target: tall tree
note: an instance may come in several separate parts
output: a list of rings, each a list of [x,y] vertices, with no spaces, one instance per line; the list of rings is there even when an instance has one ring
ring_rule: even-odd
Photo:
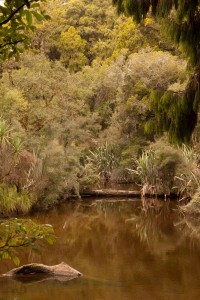
[[[171,141],[188,142],[197,122],[197,115],[200,98],[200,33],[199,29],[200,23],[200,0],[125,0],[113,0],[113,3],[117,8],[118,13],[124,13],[125,15],[132,16],[136,22],[141,22],[150,14],[154,15],[163,24],[167,33],[180,47],[186,55],[188,57],[189,67],[195,68],[192,76],[191,76],[188,84],[184,90],[180,90],[176,92],[172,91],[165,91],[161,89],[155,93],[152,94],[151,103],[155,113],[155,117],[156,121],[153,127],[168,131]]]
[[[87,44],[86,40],[82,39],[77,30],[72,26],[70,26],[67,32],[62,32],[58,44],[61,55],[60,59],[64,64],[71,71],[79,71],[83,66],[87,64],[87,59],[85,55],[86,49],[86,44]]]

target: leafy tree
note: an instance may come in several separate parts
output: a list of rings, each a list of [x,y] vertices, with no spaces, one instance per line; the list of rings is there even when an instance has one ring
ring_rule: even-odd
[[[69,31],[66,32],[62,32],[58,43],[59,44],[59,48],[61,55],[60,59],[69,70],[70,71],[79,71],[83,66],[87,64],[87,59],[84,53],[85,53],[86,47],[86,40],[82,39],[77,30],[72,26],[67,30]]]
[[[78,184],[80,180],[84,184],[88,181],[83,179],[90,176],[89,171],[84,170],[85,166],[84,158],[86,150],[89,148],[99,131],[100,127],[97,122],[98,118],[97,114],[90,111],[89,107],[86,100],[91,94],[92,89],[81,72],[75,73],[71,73],[58,61],[53,62],[46,59],[44,55],[29,53],[25,53],[20,61],[13,64],[8,64],[4,71],[1,82],[2,97],[0,101],[2,105],[2,114],[18,130],[23,139],[24,148],[26,151],[33,152],[37,163],[33,165],[33,173],[39,174],[35,182],[28,194],[34,193],[38,207],[51,205],[56,202],[63,193],[70,194],[78,191]],[[10,115],[7,105],[7,99],[12,103],[18,102],[10,108]],[[32,180],[32,167],[31,174],[28,169],[23,170],[29,175],[29,181]],[[8,95],[13,95],[9,99]],[[19,95],[17,99],[13,97]]]
[[[111,4],[109,0],[103,0],[100,2],[97,0],[93,1],[81,0],[69,0],[65,8],[65,16],[63,20],[65,25],[64,30],[71,26],[75,27],[78,31],[81,37],[88,42],[87,56],[90,63],[96,56],[105,57],[112,52],[112,48],[113,30],[114,24],[118,22],[114,17],[114,11]]]
[[[183,86],[187,79],[186,68],[186,62],[166,52],[158,51],[154,51],[150,49],[146,49],[129,55],[128,59],[124,59],[121,68],[116,69],[117,61],[115,63],[115,68],[110,66],[110,73],[107,70],[107,74],[113,74],[111,70],[118,70],[118,81],[117,92],[115,95],[115,109],[110,119],[110,125],[104,133],[105,138],[121,147],[122,151],[122,164],[127,167],[131,162],[133,156],[137,157],[141,153],[141,149],[145,147],[154,137],[154,135],[150,130],[146,130],[148,120],[149,121],[148,126],[152,123],[153,114],[149,99],[151,95],[151,91],[159,89],[168,90],[174,90]],[[113,86],[114,82],[115,78],[113,78]]]
[[[34,30],[36,28],[33,24],[33,18],[39,21],[49,18],[41,8],[40,3],[46,0],[37,1],[39,0],[5,0],[3,5],[0,5],[0,59],[5,59],[10,57],[14,55],[17,55],[22,52],[24,47],[28,47],[29,43],[28,35],[27,34],[30,30]]]
[[[128,19],[119,25],[119,34],[117,35],[116,44],[116,49],[128,49],[129,53],[137,52],[143,46],[144,48],[145,42],[145,38],[144,38],[139,30],[129,17]]]
[[[159,27],[149,15],[142,26],[134,24],[131,19],[123,16],[116,20],[113,8],[108,0],[99,1],[77,0],[69,0],[66,4],[61,0],[48,1],[45,8],[52,17],[52,20],[33,20],[33,25],[37,28],[30,36],[29,50],[22,54],[19,61],[13,59],[3,63],[3,72],[0,81],[0,98],[1,116],[14,130],[23,142],[23,149],[26,154],[34,153],[35,163],[31,169],[22,164],[20,168],[21,175],[23,167],[28,177],[20,176],[23,180],[18,184],[13,176],[12,181],[1,182],[13,184],[7,193],[14,194],[17,189],[27,185],[24,179],[29,183],[34,182],[27,191],[35,196],[38,206],[46,206],[54,204],[64,192],[68,195],[75,192],[78,196],[79,187],[94,178],[94,166],[85,159],[89,149],[95,153],[100,145],[104,145],[107,140],[122,153],[123,163],[120,167],[127,167],[133,157],[141,153],[141,148],[145,147],[149,141],[154,139],[154,134],[145,132],[144,125],[153,116],[152,111],[155,103],[153,99],[154,93],[182,93],[186,79],[185,62],[165,52],[157,51],[160,47]],[[11,151],[4,151],[7,161],[16,162],[12,159],[14,150],[11,146]],[[149,123],[147,127],[151,129],[153,124]],[[152,39],[149,43],[146,38]],[[32,175],[37,174],[36,178]]]
[[[94,60],[102,61],[112,56],[114,50],[114,58],[116,58],[122,48],[127,48],[127,55],[137,50],[142,46],[150,45],[152,47],[166,50],[167,48],[166,44],[160,34],[159,26],[154,24],[148,19],[144,26],[137,26],[132,22],[130,18],[123,17],[116,19],[115,15],[115,11],[111,4],[110,0],[103,0],[100,2],[97,0],[92,1],[82,0],[70,0],[66,3],[64,3],[60,0],[49,0],[45,8],[51,16],[51,20],[45,20],[42,22],[33,22],[37,29],[31,35],[31,41],[30,45],[32,49],[35,49],[46,55],[52,60],[61,60],[61,51],[63,59],[64,55],[66,60],[68,53],[64,46],[60,44],[61,36],[67,34],[69,40],[69,28],[71,32],[71,27],[77,29],[72,32],[76,38],[78,33],[82,40],[87,42],[84,49],[84,55],[87,59],[86,64],[91,65]],[[79,57],[80,61],[84,58],[83,57]],[[149,40],[147,44],[147,36]]]
[[[156,128],[162,127],[165,130],[169,131],[169,133],[171,140],[182,141],[188,142],[197,122],[197,115],[200,97],[200,36],[199,32],[200,18],[200,3],[198,0],[192,1],[186,0],[180,1],[174,0],[170,1],[166,0],[142,0],[138,1],[120,0],[113,0],[114,5],[117,7],[117,11],[126,15],[131,16],[138,22],[140,22],[147,17],[150,12],[164,24],[165,30],[169,35],[180,47],[188,57],[190,65],[194,67],[195,69],[193,76],[191,76],[190,81],[184,91],[180,93],[167,92],[167,94],[162,90],[156,93],[154,100],[157,104],[154,106],[157,124]],[[170,113],[168,119],[168,112],[169,106],[171,106],[170,110],[175,111],[174,116]],[[158,114],[161,114],[161,118],[157,117]],[[155,108],[157,107],[161,108],[158,110]],[[164,101],[163,97],[168,100]],[[188,127],[186,124],[187,121]]]

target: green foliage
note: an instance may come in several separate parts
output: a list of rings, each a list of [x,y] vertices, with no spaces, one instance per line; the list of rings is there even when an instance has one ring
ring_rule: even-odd
[[[119,85],[118,83],[117,89],[115,107],[114,111],[109,121],[110,125],[104,133],[105,136],[122,148],[122,159],[123,159],[122,163],[125,167],[129,167],[133,157],[136,158],[141,154],[141,150],[154,138],[155,131],[150,130],[146,130],[147,124],[152,126],[155,125],[162,132],[162,128],[157,120],[154,123],[154,112],[157,109],[152,106],[156,103],[155,100],[151,106],[151,90],[161,89],[166,90],[180,87],[182,82],[185,82],[186,78],[186,63],[171,54],[159,51],[154,51],[151,49],[146,49],[130,55],[125,61],[124,56],[119,56],[115,63],[115,69],[113,66],[107,69],[107,73],[112,71],[113,73],[117,71]],[[162,116],[158,115],[155,116],[162,121]],[[134,152],[130,153],[129,149],[134,150]],[[116,67],[119,63],[118,70]],[[113,89],[115,87],[113,81]],[[162,105],[160,109],[164,109]]]
[[[128,58],[124,52],[112,61],[103,63],[96,62],[90,67],[85,67],[81,72],[69,73],[59,61],[52,62],[46,59],[44,55],[29,53],[24,54],[23,59],[17,63],[6,64],[1,83],[2,87],[2,97],[1,102],[6,104],[8,100],[7,93],[13,94],[11,103],[15,103],[14,95],[20,95],[17,105],[10,108],[10,115],[6,105],[2,105],[2,113],[18,130],[23,139],[24,148],[35,152],[36,159],[30,172],[26,169],[27,174],[32,175],[26,180],[30,183],[20,183],[20,187],[29,186],[28,191],[32,193],[36,199],[38,207],[52,205],[64,193],[68,195],[75,193],[79,196],[79,191],[91,182],[92,186],[98,179],[99,170],[89,167],[85,162],[85,155],[89,149],[94,149],[96,141],[103,145],[107,139],[116,148],[117,152],[121,152],[123,161],[120,168],[129,166],[129,162],[141,152],[141,148],[147,145],[154,136],[144,133],[144,125],[150,116],[147,100],[151,89],[158,86],[167,88],[176,83],[185,79],[185,63],[169,54],[148,49],[132,54]],[[134,154],[127,149],[134,149]]]
[[[165,93],[161,97],[157,96],[160,91],[155,92],[157,93],[156,99],[161,98],[161,102],[170,107],[169,119],[166,110],[161,115],[161,121],[158,126],[169,132],[170,139],[180,142],[188,142],[197,122],[197,114],[199,103],[200,70],[199,66],[200,48],[199,49],[200,36],[198,32],[200,21],[199,1],[175,1],[177,0],[169,1],[158,0],[154,1],[145,1],[113,0],[114,5],[116,6],[119,13],[124,13],[129,16],[133,16],[136,21],[141,22],[151,12],[160,18],[164,24],[165,31],[167,31],[169,35],[181,48],[187,55],[192,66],[195,67],[194,75],[191,77],[186,89],[180,96],[179,94]],[[160,111],[155,110],[156,118],[159,119]],[[175,121],[174,123],[173,116],[175,112]],[[189,126],[186,126],[186,121]]]
[[[61,0],[52,1],[50,0],[46,6],[47,12],[51,15],[51,19],[35,25],[37,29],[31,36],[31,48],[46,54],[52,60],[62,60],[66,61],[66,68],[71,59],[72,67],[75,63],[75,69],[79,70],[85,65],[91,65],[94,60],[102,61],[111,57],[116,58],[122,49],[127,48],[127,54],[136,52],[142,47],[150,46],[163,49],[162,44],[163,39],[159,34],[159,28],[149,23],[142,26],[138,26],[134,25],[130,18],[116,18],[115,11],[111,4],[110,0],[102,0],[101,3],[97,0],[92,1],[82,0],[71,0],[64,5]],[[81,48],[78,52],[76,47],[73,51],[72,57],[69,57],[74,44]],[[147,43],[147,37],[151,38]],[[84,47],[80,46],[85,42]],[[73,66],[70,70],[73,71]],[[64,40],[62,36],[65,36]]]
[[[10,128],[8,124],[3,120],[1,120],[0,123],[0,143],[1,147],[7,144],[9,144],[10,140]]]
[[[22,92],[18,89],[14,87],[12,89],[6,86],[0,86],[2,87],[0,91],[0,104],[2,109],[1,112],[1,117],[8,120],[13,118],[15,116],[21,112],[25,113],[27,111],[28,107],[28,103],[26,99],[24,97]]]
[[[79,33],[82,39],[86,40],[88,47],[87,51],[86,56],[89,62],[93,60],[96,57],[100,57],[104,58],[112,52],[112,31],[115,22],[114,11],[109,0],[105,0],[101,1],[101,3],[97,0],[91,2],[86,0],[70,0],[67,4],[63,9],[65,11],[62,19],[60,24],[66,31],[71,26],[75,27]]]
[[[67,158],[64,147],[56,140],[52,140],[54,141],[49,142],[46,147],[42,154],[42,164],[41,185],[38,191],[38,197],[40,201],[37,206],[43,207],[47,207],[52,205],[56,203],[61,196],[65,192],[66,186],[66,178],[67,174],[66,170],[67,164]]]
[[[95,151],[91,151],[90,149],[90,155],[89,153],[88,159],[98,171],[103,179],[106,181],[109,181],[111,174],[112,170],[118,165],[119,159],[117,151],[117,149],[111,145],[109,145],[106,141],[105,145],[98,147]]]
[[[200,186],[200,171],[198,163],[199,157],[199,156],[193,147],[188,146],[184,144],[180,148],[180,150],[183,156],[184,162],[184,167],[181,171],[176,177],[175,175],[176,183],[176,187],[178,190],[179,195],[181,199],[182,200],[190,198],[199,190]]]
[[[199,58],[199,36],[197,28],[198,28],[200,20],[199,17],[199,1],[192,1],[188,2],[187,0],[181,1],[174,0],[170,1],[164,0],[147,1],[143,0],[139,1],[119,0],[113,0],[113,3],[117,8],[118,13],[123,13],[134,18],[138,22],[140,22],[148,16],[148,13],[152,13],[155,17],[155,15],[160,19],[164,19],[165,23],[164,24],[166,29],[171,37],[178,43],[180,43],[183,48],[190,58],[194,65],[198,64]]]
[[[32,201],[31,196],[24,192],[20,193],[17,190],[16,186],[9,186],[1,183],[0,188],[0,209],[3,214],[7,215],[11,215],[17,213],[21,213],[26,214],[31,210],[33,203],[33,199]]]
[[[165,92],[157,91],[152,91],[150,98],[150,110],[154,112],[155,119],[150,120],[146,126],[147,132],[153,132],[162,133],[166,131],[169,133],[169,137],[170,141],[178,143],[184,142],[187,143],[189,142],[193,131],[197,122],[197,110],[193,108],[192,102],[194,98],[187,99],[184,93],[174,93],[169,91]]]
[[[158,189],[159,189],[166,194],[171,194],[169,193],[173,191],[175,192],[178,191],[174,189],[175,181],[175,176],[178,175],[187,170],[187,165],[185,161],[185,158],[182,152],[178,148],[171,145],[163,139],[161,139],[152,144],[152,148],[155,152],[157,159],[157,183]]]
[[[87,64],[87,59],[84,53],[85,53],[86,49],[86,40],[82,39],[77,30],[72,26],[69,28],[67,32],[62,32],[58,43],[59,47],[57,48],[59,49],[61,54],[60,59],[69,70],[70,71],[79,71],[83,66]]]
[[[190,165],[195,163],[196,165],[199,157],[199,155],[195,152],[194,148],[187,145],[183,144],[181,148],[179,148],[183,151],[182,152],[187,164]]]
[[[153,89],[164,90],[170,88],[172,84],[178,81],[182,82],[186,77],[186,65],[185,61],[181,60],[177,57],[165,52],[160,51],[156,51],[150,48],[141,50],[139,53],[135,53],[129,56],[126,66],[127,72],[126,77],[130,76],[133,82],[139,83],[140,85],[149,89]]]
[[[38,167],[38,162],[33,154],[25,150],[21,139],[16,131],[5,120],[0,120],[0,159],[1,163],[0,170],[0,206],[2,213],[7,215],[17,213],[22,213],[24,214],[30,211],[35,200],[35,196],[34,194],[37,183],[38,177],[38,173],[35,171]]]
[[[39,21],[49,18],[41,8],[39,2],[35,0],[31,1],[17,0],[13,0],[9,1],[5,0],[3,4],[4,5],[0,5],[0,60],[4,59],[9,58],[14,55],[15,56],[19,56],[20,53],[23,52],[24,47],[29,47],[29,41],[27,33],[31,30],[33,31],[36,28],[33,24],[33,18]],[[44,0],[39,1],[44,3]]]
[[[145,196],[145,194],[160,194],[158,193],[170,194],[175,184],[175,176],[187,171],[188,167],[182,152],[169,144],[162,140],[158,140],[158,141],[152,144],[150,149],[145,150],[139,158],[134,162],[135,168],[133,169],[129,169],[130,172],[137,175],[142,185],[142,192]],[[180,187],[177,186],[177,189],[180,189]]]
[[[155,187],[156,183],[156,179],[157,167],[155,152],[151,149],[149,150],[147,150],[144,152],[142,154],[137,160],[135,160],[136,169],[135,170],[127,169],[131,172],[137,175],[139,178],[143,186],[147,184],[150,186]]]
[[[2,151],[0,159],[5,162],[0,169],[0,182],[12,187],[16,187],[19,195],[30,194],[34,204],[38,207],[46,207],[55,204],[64,193],[66,197],[75,194],[79,197],[80,191],[88,186],[97,183],[100,172],[103,177],[110,177],[110,173],[125,173],[124,168],[129,167],[133,160],[138,158],[142,151],[155,137],[155,131],[145,132],[145,125],[148,120],[152,119],[157,101],[152,100],[151,91],[170,94],[182,92],[187,82],[186,63],[178,57],[162,51],[157,51],[162,43],[162,38],[159,33],[159,27],[150,17],[143,25],[135,25],[130,18],[123,17],[116,19],[113,9],[108,0],[99,1],[75,0],[68,1],[66,5],[60,0],[50,1],[44,6],[48,13],[52,15],[52,20],[32,20],[36,30],[30,36],[30,49],[23,54],[19,61],[10,60],[3,64],[3,71],[0,83],[0,95],[1,115],[12,130],[8,135],[8,142]],[[113,147],[113,153],[105,150],[107,140]],[[94,153],[89,162],[86,158],[89,149]],[[113,154],[114,159],[120,157],[115,166],[110,163]],[[160,127],[161,133],[168,127]],[[103,145],[100,150],[97,145]],[[148,42],[147,37],[153,38]],[[173,110],[171,114],[174,122]],[[154,121],[158,123],[155,115]]]
[[[85,164],[81,167],[77,177],[79,186],[79,193],[80,193],[85,190],[90,189],[90,188],[95,186],[99,183],[100,179],[100,177],[95,167],[92,162],[88,162],[86,156],[85,160],[86,160]]]
[[[96,182],[98,176],[91,170],[84,171],[84,162],[85,149],[89,148],[93,138],[96,136],[100,128],[97,122],[98,116],[90,111],[86,101],[91,92],[82,74],[71,74],[58,62],[49,62],[43,55],[24,54],[23,60],[15,64],[21,68],[12,68],[12,64],[5,69],[2,80],[2,85],[4,88],[2,103],[5,99],[8,91],[20,91],[28,107],[24,109],[20,109],[16,111],[14,107],[11,107],[9,116],[6,105],[2,109],[2,113],[13,125],[19,132],[19,136],[23,139],[23,146],[25,151],[34,153],[29,165],[18,164],[17,170],[19,169],[21,173],[19,182],[19,176],[11,177],[13,181],[8,181],[8,177],[6,183],[16,184],[21,191],[25,191],[31,194],[37,203],[33,204],[42,207],[46,207],[55,203],[63,194],[70,195],[75,193],[79,196],[79,190],[84,186],[88,185],[86,181]],[[16,139],[12,150],[16,149],[21,146]],[[13,85],[10,81],[7,70],[11,70]],[[8,162],[11,156],[10,154],[5,165],[9,166]],[[13,167],[12,173],[16,174]]]
[[[38,246],[42,246],[42,244],[46,242],[51,244],[56,240],[54,235],[52,226],[48,224],[39,225],[30,220],[26,219],[10,219],[8,220],[0,220],[0,259],[12,259],[15,264],[19,265],[20,261],[18,256],[18,252],[25,248],[29,248],[34,251],[38,251]]]
[[[116,44],[115,49],[119,50],[122,49],[128,49],[129,53],[137,52],[140,49],[145,46],[145,40],[143,36],[139,30],[129,17],[127,20],[119,25],[119,33],[116,39]]]
[[[63,4],[61,0],[48,1],[48,5],[45,7],[51,16],[51,21],[46,21],[41,24],[36,24],[37,30],[32,36],[32,41],[31,46],[48,55],[50,59],[54,60],[56,59],[60,59],[60,50],[64,57],[64,47],[61,46],[60,41],[61,35],[68,33],[67,34],[67,41],[71,40],[72,44],[74,44],[72,34],[74,31],[75,35],[76,41],[78,35],[82,42],[87,42],[84,46],[84,53],[80,51],[80,56],[77,50],[75,51],[76,57],[79,55],[79,59],[82,61],[82,65],[90,63],[97,57],[106,58],[112,53],[113,45],[111,45],[113,39],[112,34],[112,30],[115,22],[114,11],[109,0],[104,0],[100,3],[96,0],[92,2],[85,0],[71,0],[67,2],[67,5]],[[69,50],[72,49],[71,45],[68,42],[65,46],[66,53],[68,44],[69,46]],[[78,44],[80,47],[80,43],[78,40]],[[77,59],[74,60],[78,63]],[[69,35],[71,31],[71,37]]]

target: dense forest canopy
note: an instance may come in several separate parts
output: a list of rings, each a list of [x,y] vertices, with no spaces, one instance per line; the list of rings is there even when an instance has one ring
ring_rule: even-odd
[[[116,5],[118,13],[123,13],[129,16],[133,16],[136,21],[140,22],[147,17],[148,13],[152,14],[156,17],[163,19],[168,22],[168,27],[169,33],[174,40],[179,43],[183,44],[186,52],[190,58],[192,63],[196,66],[199,62],[199,50],[199,42],[200,36],[199,32],[200,18],[200,1],[196,0],[191,1],[187,0],[180,1],[176,0],[169,1],[165,0],[141,0],[137,1],[119,0],[113,0],[114,5]]]
[[[175,94],[167,92],[159,91],[153,95],[153,107],[158,126],[158,130],[168,130],[171,140],[182,141],[186,142],[190,140],[193,131],[197,122],[197,117],[200,94],[199,85],[200,87],[200,67],[199,63],[200,53],[200,34],[199,30],[200,20],[200,1],[196,0],[191,1],[187,0],[179,1],[175,0],[171,1],[155,0],[150,1],[142,0],[138,1],[120,0],[112,0],[117,9],[118,13],[124,13],[125,15],[132,16],[138,22],[140,22],[150,14],[154,15],[164,26],[167,33],[181,48],[188,58],[191,66],[194,67],[194,74],[192,75],[184,93]]]
[[[117,55],[123,48],[128,49],[129,53],[136,51],[145,45],[154,43],[160,39],[156,35],[156,26],[136,26],[132,21],[122,22],[115,16],[114,11],[108,1],[104,1],[99,4],[97,0],[92,3],[83,0],[66,2],[58,1],[50,1],[44,4],[40,1],[18,1],[14,0],[5,2],[0,7],[0,26],[1,30],[0,37],[0,54],[2,59],[16,55],[23,51],[23,47],[39,48],[45,52],[48,47],[48,57],[53,60],[58,59],[72,72],[81,70],[85,66],[91,64],[93,60],[98,58],[104,60],[112,55]],[[190,66],[195,69],[185,89],[175,93],[170,91],[166,91],[161,88],[151,94],[151,109],[154,113],[154,120],[147,124],[147,130],[157,132],[168,131],[171,141],[182,142],[188,142],[197,123],[197,118],[199,102],[199,87],[200,81],[199,68],[199,43],[200,35],[198,30],[200,21],[199,1],[161,1],[157,0],[153,1],[125,1],[112,0],[118,12],[131,17],[138,22],[148,19],[152,15],[160,20],[165,30],[174,42],[178,43],[180,47],[189,59]],[[30,36],[28,32],[37,29],[35,33],[30,43]],[[48,21],[50,14],[53,21]]]

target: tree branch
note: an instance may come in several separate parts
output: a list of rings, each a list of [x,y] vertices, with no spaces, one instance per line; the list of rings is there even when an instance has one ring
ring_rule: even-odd
[[[2,44],[0,45],[0,49],[1,49],[9,45],[15,45],[21,42],[24,42],[25,40],[26,39],[22,39],[20,40],[15,41],[11,42],[8,42],[4,44]]]
[[[40,0],[30,0],[29,2],[28,0],[26,4],[25,2],[22,4],[11,13],[8,17],[8,18],[1,22],[0,23],[0,27],[3,25],[7,24],[25,5],[26,7],[28,2],[29,4],[33,2],[37,2]]]
[[[24,3],[20,6],[10,14],[8,18],[1,22],[0,21],[0,26],[1,26],[8,23],[13,17],[13,16],[19,12],[25,5],[25,3]]]

